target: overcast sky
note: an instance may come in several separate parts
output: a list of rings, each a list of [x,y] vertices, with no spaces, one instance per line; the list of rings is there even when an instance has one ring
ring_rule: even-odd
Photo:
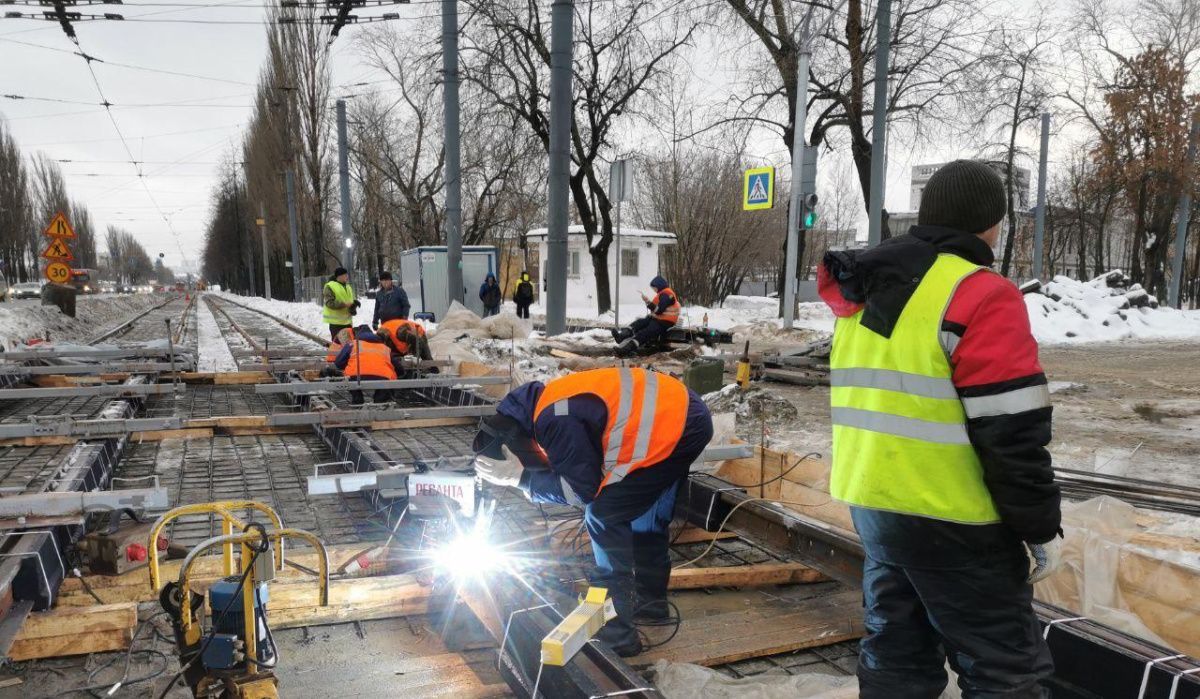
[[[56,22],[0,18],[0,96],[0,112],[25,153],[41,152],[61,162],[71,196],[87,205],[99,233],[110,223],[132,231],[153,257],[164,252],[168,266],[196,271],[217,163],[240,142],[240,133],[250,114],[253,88],[265,53],[265,0],[207,3],[202,0],[134,0],[121,6],[76,7],[80,12],[121,12],[128,21],[77,22],[78,48],[65,35]],[[893,149],[889,160],[888,209],[907,210],[910,165],[962,155],[950,144],[938,149]],[[333,47],[335,96],[352,90],[351,84],[381,78],[359,63],[349,41],[356,27],[346,28]],[[398,11],[402,22],[438,23],[437,0],[419,0],[408,6],[355,10],[362,16]],[[75,52],[81,50],[100,60],[92,64],[105,97],[114,105],[111,114],[146,176],[140,181],[100,99],[86,64]],[[787,162],[778,139],[762,141],[762,158]],[[5,5],[3,10],[41,13],[41,6]],[[173,75],[139,68],[188,74]]]

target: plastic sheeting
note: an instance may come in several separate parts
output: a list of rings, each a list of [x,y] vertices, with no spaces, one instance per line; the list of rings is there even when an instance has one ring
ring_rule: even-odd
[[[1200,657],[1200,580],[1200,519],[1177,517],[1141,510],[1115,498],[1105,496],[1063,506],[1064,569],[1034,587],[1037,598],[1134,635]]]
[[[477,339],[527,339],[533,330],[530,320],[519,318],[513,314],[507,312],[485,318],[481,318],[473,312],[457,302],[453,302],[442,321],[438,323],[435,335],[445,335],[451,338],[459,338],[465,335]]]

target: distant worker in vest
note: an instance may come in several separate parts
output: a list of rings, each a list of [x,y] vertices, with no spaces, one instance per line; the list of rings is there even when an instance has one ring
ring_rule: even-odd
[[[865,551],[863,582],[866,635],[860,645],[858,675],[861,697],[938,697],[947,683],[946,660],[955,671],[964,697],[1043,697],[1054,665],[1032,606],[1033,583],[1048,577],[1061,565],[1060,495],[1047,446],[1052,436],[1049,392],[1021,292],[1008,280],[989,270],[1007,204],[1004,182],[989,165],[963,159],[943,166],[929,179],[922,196],[916,227],[867,250],[828,252],[819,271],[819,292],[837,316],[830,360],[833,437],[832,497],[848,503]]]
[[[498,314],[502,300],[502,295],[501,290],[494,275],[489,272],[480,288],[479,293],[479,297],[483,305],[484,309],[483,317],[493,316]]]
[[[475,438],[476,474],[490,483],[520,488],[533,502],[565,504],[583,508],[585,525],[591,540],[595,565],[589,584],[607,589],[619,616],[603,627],[597,637],[623,656],[637,655],[643,648],[634,623],[660,623],[672,616],[666,595],[670,573],[668,530],[678,488],[713,436],[712,418],[704,402],[675,378],[640,368],[605,368],[571,374],[546,383],[532,382],[515,388],[498,405],[497,414],[487,420]]]
[[[338,266],[334,271],[330,279],[325,284],[322,292],[323,320],[329,327],[331,340],[336,340],[339,332],[352,326],[353,318],[360,304],[349,281],[349,275],[346,269]]]
[[[411,356],[424,361],[431,361],[432,357],[424,327],[417,321],[397,318],[383,322],[377,330],[378,334],[400,358]],[[438,367],[429,367],[430,373],[438,373]]]
[[[534,299],[534,287],[531,281],[531,277],[527,271],[523,271],[514,291],[513,300],[517,308],[517,317],[526,319],[530,318],[530,313],[529,309]]]
[[[340,370],[346,378],[352,381],[387,380],[396,380],[398,376],[393,362],[391,348],[364,323],[353,330],[353,335],[343,335],[344,344],[333,364]],[[372,403],[384,403],[391,399],[391,389],[374,389],[372,397]],[[351,405],[360,405],[364,404],[364,392],[360,390],[351,390]]]
[[[397,319],[407,319],[410,311],[410,304],[408,296],[404,289],[394,284],[391,272],[384,271],[379,274],[379,288],[376,293],[372,327],[378,328],[381,323]]]
[[[627,328],[614,331],[614,337],[618,343],[617,351],[618,355],[627,356],[634,354],[641,348],[665,336],[679,319],[681,307],[677,297],[662,276],[655,276],[649,284],[655,292],[654,296],[649,298],[643,293],[642,298],[651,314],[636,320]]]

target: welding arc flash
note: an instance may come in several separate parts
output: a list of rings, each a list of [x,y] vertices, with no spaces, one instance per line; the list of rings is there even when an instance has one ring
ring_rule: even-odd
[[[459,580],[482,577],[489,573],[502,569],[505,565],[507,558],[505,552],[495,545],[488,541],[483,532],[471,531],[463,533],[436,551],[433,557],[436,567]]]

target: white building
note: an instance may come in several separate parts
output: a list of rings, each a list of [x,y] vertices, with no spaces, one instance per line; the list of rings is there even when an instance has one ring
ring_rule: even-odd
[[[621,262],[620,295],[622,306],[639,302],[639,292],[649,294],[649,281],[660,272],[660,247],[675,244],[676,234],[622,227],[620,248],[622,256]],[[595,270],[582,224],[568,227],[568,255],[567,308],[584,308],[593,310],[597,308]],[[538,283],[543,291],[548,257],[547,228],[530,230],[526,236],[529,245],[537,250],[541,279]],[[615,301],[617,285],[616,266],[617,245],[615,238],[608,252],[610,288]]]
[[[912,211],[919,211],[923,191],[931,176],[946,163],[935,163],[912,166],[910,177],[910,206]],[[1031,172],[1026,168],[1014,165],[1014,192],[1015,196],[1014,207],[1017,211],[1026,210],[1033,206],[1030,195]],[[1006,171],[1006,164],[1002,161],[986,161],[1004,180]]]

